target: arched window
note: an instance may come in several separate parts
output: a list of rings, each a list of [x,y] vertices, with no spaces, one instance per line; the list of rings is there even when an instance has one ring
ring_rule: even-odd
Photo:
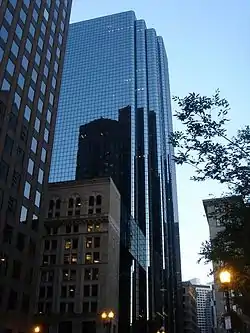
[[[89,206],[94,206],[94,196],[90,196],[89,199]]]
[[[61,201],[62,200],[58,199],[56,201],[56,209],[60,209],[61,207]]]
[[[96,200],[96,205],[101,205],[102,203],[102,196],[101,195],[97,195]]]
[[[74,204],[74,199],[72,198],[69,199],[68,208],[73,208]]]

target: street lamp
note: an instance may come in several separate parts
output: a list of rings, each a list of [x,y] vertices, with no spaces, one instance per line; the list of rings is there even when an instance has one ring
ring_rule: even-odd
[[[101,313],[101,318],[103,322],[104,327],[108,328],[107,329],[107,333],[111,333],[112,324],[112,320],[115,318],[115,314],[112,310],[107,312],[105,311]]]
[[[224,289],[226,301],[226,308],[228,316],[226,317],[225,318],[225,325],[227,320],[228,323],[228,329],[229,333],[232,329],[231,327],[231,323],[230,310],[231,312],[230,305],[230,300],[229,289],[231,281],[231,273],[227,270],[225,269],[221,271],[219,275],[220,281]]]
[[[40,333],[41,331],[41,330],[40,326],[35,326],[33,330],[34,333]]]

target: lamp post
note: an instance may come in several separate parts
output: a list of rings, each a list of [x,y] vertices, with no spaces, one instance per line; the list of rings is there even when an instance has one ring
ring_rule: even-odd
[[[225,317],[225,322],[228,321],[228,329],[226,329],[230,332],[232,332],[231,321],[230,310],[231,312],[230,301],[229,288],[231,281],[231,273],[227,270],[222,270],[219,275],[220,281],[224,289],[226,301],[226,310],[228,315],[229,316]]]
[[[107,312],[105,311],[101,313],[101,318],[103,322],[104,327],[108,328],[107,329],[107,333],[111,333],[112,324],[112,320],[113,321],[115,317],[115,314],[112,310]]]

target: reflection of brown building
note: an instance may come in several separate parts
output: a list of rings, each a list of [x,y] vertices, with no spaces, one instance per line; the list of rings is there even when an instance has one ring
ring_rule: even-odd
[[[48,217],[45,221],[46,234],[43,241],[42,250],[42,258],[40,276],[40,286],[37,292],[37,322],[41,322],[50,327],[50,332],[71,333],[79,332],[90,333],[103,333],[103,327],[100,321],[100,315],[103,311],[113,310],[115,314],[112,333],[116,333],[117,324],[119,316],[118,302],[119,294],[119,257],[120,235],[120,195],[113,182],[110,178],[100,178],[91,180],[54,183],[49,184],[48,203]]]

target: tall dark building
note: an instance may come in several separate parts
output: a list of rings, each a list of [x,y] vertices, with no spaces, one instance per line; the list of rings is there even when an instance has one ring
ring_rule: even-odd
[[[32,323],[31,318],[34,305],[34,295],[40,251],[39,246],[41,232],[43,228],[42,220],[43,216],[43,200],[46,191],[54,132],[63,61],[71,6],[71,0],[58,1],[44,0],[2,0],[0,4],[0,257],[0,329],[10,333],[30,331]]]
[[[111,176],[120,192],[128,219],[132,218],[143,234],[146,242],[145,250],[146,262],[144,269],[138,261],[128,257],[125,249],[120,262],[125,262],[124,274],[131,283],[121,290],[126,290],[128,308],[120,313],[129,315],[125,322],[133,323],[141,318],[152,319],[160,318],[163,311],[168,314],[166,325],[166,330],[172,332],[181,331],[177,324],[182,320],[178,312],[182,305],[182,295],[178,221],[175,167],[172,159],[173,149],[169,143],[168,136],[172,129],[171,101],[169,83],[167,58],[162,37],[158,37],[154,29],[147,29],[145,21],[136,19],[134,12],[130,11],[70,25],[63,74],[50,175],[50,182],[56,182],[98,176]],[[121,244],[124,235],[130,235],[123,219],[121,230]],[[123,325],[119,325],[119,329],[129,330]],[[130,116],[125,117],[126,111]]]

